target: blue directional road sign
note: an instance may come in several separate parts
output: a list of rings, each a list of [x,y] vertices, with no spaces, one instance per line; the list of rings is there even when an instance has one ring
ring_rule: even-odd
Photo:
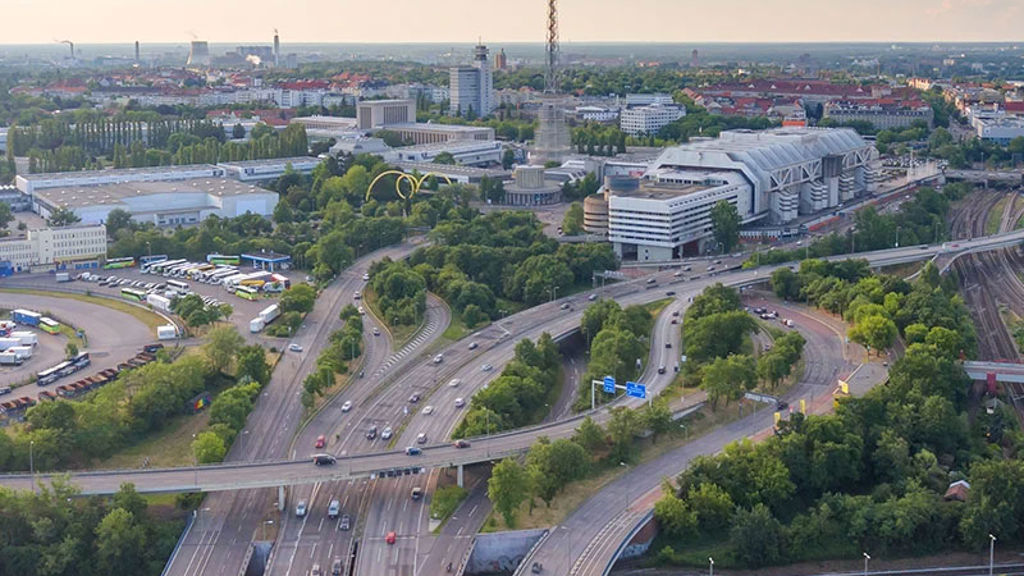
[[[626,386],[626,392],[627,396],[643,399],[646,398],[646,386],[643,384],[632,382],[627,381]]]
[[[615,381],[614,377],[606,376],[603,380],[603,390],[605,393],[614,394],[615,392]]]

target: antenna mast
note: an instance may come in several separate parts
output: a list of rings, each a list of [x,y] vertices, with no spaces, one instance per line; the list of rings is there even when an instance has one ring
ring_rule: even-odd
[[[557,0],[548,0],[548,13],[546,54],[547,58],[545,74],[545,92],[552,94],[559,93],[559,88],[558,65],[559,49],[557,4]]]

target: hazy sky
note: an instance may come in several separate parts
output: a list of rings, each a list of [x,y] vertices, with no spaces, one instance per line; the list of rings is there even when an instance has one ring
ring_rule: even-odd
[[[544,38],[546,0],[0,0],[0,18],[4,23],[0,43],[47,43],[68,37],[78,43],[105,42],[186,42],[195,35],[212,42],[269,41],[274,27],[280,28],[282,42],[473,42],[479,37],[492,44],[511,41],[541,42]],[[562,41],[744,42],[831,41],[1013,41],[1024,38],[1024,0],[560,0]]]

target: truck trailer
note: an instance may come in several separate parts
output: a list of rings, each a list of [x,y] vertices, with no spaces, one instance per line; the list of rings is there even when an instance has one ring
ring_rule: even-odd
[[[16,323],[35,327],[39,326],[42,315],[33,311],[22,309],[17,309],[12,311],[12,320]]]

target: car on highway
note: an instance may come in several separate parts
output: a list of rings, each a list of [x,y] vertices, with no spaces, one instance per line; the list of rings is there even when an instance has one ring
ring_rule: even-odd
[[[391,532],[388,532],[385,538],[385,542],[390,545],[391,545],[395,544],[396,540],[396,533],[393,531],[389,531]]]
[[[426,433],[425,433],[420,432],[417,436],[416,442],[419,444],[425,444],[427,441],[427,437]]]
[[[295,343],[291,343],[288,347],[290,351],[297,352],[302,352],[304,348],[300,345]]]
[[[680,277],[683,275],[683,271],[682,270],[678,270],[672,275],[675,277]]]
[[[296,506],[295,511],[295,516],[301,518],[306,516],[307,510],[307,500],[300,500]]]
[[[422,410],[422,414],[425,415],[431,415],[434,411],[434,407],[431,405],[426,405]]]
[[[593,293],[588,296],[588,301],[593,301],[597,300],[597,296],[598,297],[596,293]]]
[[[410,493],[411,499],[415,501],[421,499],[423,495],[423,491],[421,487],[413,487]]]
[[[333,455],[327,454],[322,453],[313,455],[313,461],[315,465],[319,466],[328,465],[332,465],[336,463],[336,459]]]
[[[490,364],[483,364],[485,365],[481,366],[481,371],[485,372],[489,372],[493,370],[493,366]]]
[[[310,572],[310,576],[323,576],[323,574],[321,568],[319,564],[313,564],[313,565]]]
[[[570,309],[570,305],[567,301],[566,303],[561,304],[560,309],[565,310],[566,310]]]
[[[361,299],[361,295],[360,291],[355,291],[353,294],[353,299],[357,300]]]
[[[470,446],[470,442],[466,440],[462,439],[458,439],[460,440],[456,440],[453,444],[454,447],[459,449],[466,448]]]
[[[669,297],[677,295],[676,294],[676,292],[671,290],[666,292],[666,296],[670,296]]]
[[[475,342],[470,342],[469,346],[468,344],[468,349],[470,350],[474,350],[478,347],[478,343],[474,341]]]
[[[372,332],[374,336],[378,336],[380,335],[380,331],[378,327],[374,326],[372,330]]]
[[[657,279],[655,278],[650,278],[645,282],[648,284],[655,284],[657,281]]]
[[[405,449],[405,453],[408,455],[413,456],[420,455],[422,452],[420,448],[414,446],[410,446]]]
[[[444,358],[443,353],[438,353],[433,359],[433,363],[435,364],[439,364],[443,362]]]
[[[448,383],[448,387],[455,388],[453,387],[458,387],[461,383],[461,379],[457,378],[452,378]]]
[[[658,369],[658,374],[665,374],[666,372],[666,368],[664,365],[660,365]]]
[[[414,393],[408,398],[408,402],[414,404],[419,402],[420,398],[420,394],[416,393]]]
[[[341,518],[341,520],[339,525],[339,529],[346,531],[350,529],[351,525],[351,518],[349,514],[344,514]]]
[[[361,306],[359,306],[358,309],[358,313],[361,315],[365,315],[365,309]]]
[[[463,398],[462,397],[458,397],[457,399],[456,397],[454,404],[456,408],[461,408],[465,406],[465,402]]]
[[[671,342],[666,342],[665,344],[665,348],[668,349],[672,348],[672,346]]]
[[[332,499],[329,504],[328,513],[328,518],[335,519],[339,516],[340,512],[340,501],[337,499]]]
[[[314,446],[315,448],[320,449],[324,448],[326,443],[326,440],[324,435],[319,435],[316,440]]]
[[[368,440],[373,440],[376,438],[377,434],[377,427],[375,426],[371,426],[368,430],[365,435]]]
[[[367,281],[371,278],[370,277],[368,273],[364,273],[362,277],[363,281]]]
[[[781,411],[787,409],[789,406],[787,402],[782,400],[777,401],[776,409],[777,411]]]
[[[715,266],[708,266],[706,270],[708,272],[712,272],[715,270]]]
[[[343,412],[347,412],[351,410],[352,406],[352,402],[350,400],[344,402],[341,408],[342,413]]]
[[[390,426],[387,426],[382,430],[381,434],[381,438],[384,440],[389,440],[393,435],[393,430]]]

